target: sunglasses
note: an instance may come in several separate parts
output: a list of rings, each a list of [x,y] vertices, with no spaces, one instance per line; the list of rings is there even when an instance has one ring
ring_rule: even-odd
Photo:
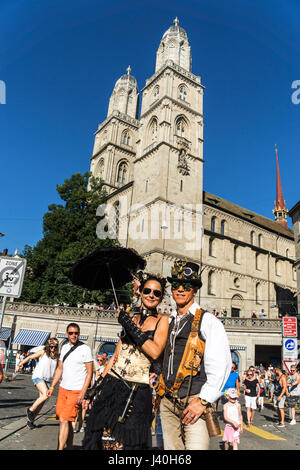
[[[153,293],[156,298],[160,298],[162,294],[163,293],[159,290],[153,290],[149,288],[144,288],[142,292],[144,293],[142,294],[149,295],[152,291]]]
[[[53,348],[53,349],[57,348],[57,345],[53,346],[50,346],[50,350],[51,349]]]
[[[171,289],[173,290],[178,290],[181,285],[185,291],[189,291],[192,287],[191,283],[189,282],[185,282],[181,283],[177,281],[173,281],[172,283],[171,281]]]
[[[67,333],[69,336],[74,335],[78,336],[79,334],[79,332],[76,332],[72,331]]]

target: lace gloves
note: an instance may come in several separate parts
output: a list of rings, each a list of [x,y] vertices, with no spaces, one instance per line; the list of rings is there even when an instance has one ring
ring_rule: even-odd
[[[119,314],[118,321],[121,324],[128,335],[137,346],[140,347],[149,339],[146,333],[141,331],[141,329],[133,322],[129,316],[125,311],[121,310]]]

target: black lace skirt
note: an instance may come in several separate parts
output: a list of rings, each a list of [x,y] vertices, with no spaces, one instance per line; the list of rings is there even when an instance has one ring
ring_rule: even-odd
[[[124,424],[117,421],[122,414],[129,396],[130,392],[129,388],[120,380],[106,374],[101,385],[101,390],[99,396],[94,402],[88,416],[83,443],[84,450],[96,450],[103,449],[104,440],[102,440],[108,429],[117,443],[122,444],[122,449],[127,450],[132,450],[147,449],[151,448],[152,399],[152,390],[149,385],[140,384],[133,398],[133,405],[129,414],[126,418]]]

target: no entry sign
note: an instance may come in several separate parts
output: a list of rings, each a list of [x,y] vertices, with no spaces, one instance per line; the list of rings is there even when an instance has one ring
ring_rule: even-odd
[[[295,317],[286,317],[284,318],[283,319],[283,337],[293,337],[297,338],[297,318]]]

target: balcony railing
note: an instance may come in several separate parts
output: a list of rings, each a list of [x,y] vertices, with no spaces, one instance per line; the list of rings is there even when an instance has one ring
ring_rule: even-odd
[[[226,330],[231,329],[236,329],[253,330],[257,331],[258,330],[262,330],[281,331],[282,327],[282,320],[278,319],[269,319],[247,318],[239,318],[231,317],[229,318],[219,318],[223,324]]]
[[[97,307],[91,306],[90,308],[84,307],[74,307],[36,304],[32,304],[20,302],[7,302],[5,312],[28,316],[32,315],[43,316],[58,316],[61,318],[65,317],[67,318],[74,317],[82,320],[86,320],[90,319],[92,321],[103,319],[110,320],[117,322],[117,311],[109,309],[105,310],[101,310]],[[262,330],[267,331],[280,332],[282,328],[282,319],[238,318],[232,317],[222,318],[218,317],[223,324],[226,330],[252,330],[257,331]]]

